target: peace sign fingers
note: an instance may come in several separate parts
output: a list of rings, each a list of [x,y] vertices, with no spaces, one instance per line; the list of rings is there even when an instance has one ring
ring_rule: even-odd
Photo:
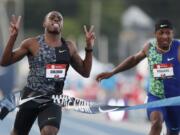
[[[92,24],[90,28],[88,31],[86,25],[84,25],[84,30],[86,38],[87,46],[91,48],[92,48],[92,47],[94,43],[95,38],[94,27]]]
[[[10,34],[13,35],[17,35],[18,33],[18,32],[20,25],[21,20],[21,16],[18,16],[18,18],[14,15],[12,15],[10,25]]]
[[[84,31],[86,35],[93,32],[94,28],[94,24],[93,26],[92,24],[90,28],[88,32],[86,25],[84,25]]]

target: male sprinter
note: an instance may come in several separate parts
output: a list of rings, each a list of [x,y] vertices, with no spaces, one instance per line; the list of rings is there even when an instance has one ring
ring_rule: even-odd
[[[13,47],[17,37],[20,23],[20,16],[17,20],[14,16],[10,26],[10,35],[9,40],[3,54],[2,59],[0,62],[0,66],[7,66],[16,62],[20,60],[26,56],[28,57],[29,67],[30,71],[27,79],[27,83],[24,89],[22,94],[22,98],[25,98],[41,94],[45,94],[47,95],[52,93],[57,94],[62,94],[63,90],[64,83],[69,66],[70,65],[80,74],[85,77],[89,77],[91,69],[92,63],[92,54],[95,37],[92,26],[88,32],[85,26],[84,29],[86,38],[85,57],[84,61],[80,57],[77,51],[75,44],[62,38],[63,18],[61,14],[57,11],[53,11],[48,13],[45,17],[43,24],[44,30],[44,34],[36,37],[32,37],[24,40],[21,44],[19,48],[13,51]],[[22,105],[19,110],[16,116],[14,128],[11,135],[28,135],[31,128],[37,117],[38,119],[38,124],[40,129],[41,135],[57,135],[60,126],[61,116],[61,107],[53,103],[43,105],[39,104],[35,104],[35,102],[31,101],[27,103]]]
[[[151,40],[145,44],[144,48],[134,55],[130,56],[127,58],[110,72],[105,72],[97,75],[97,81],[107,78],[111,77],[117,73],[127,70],[135,66],[142,60],[146,57],[148,58],[148,62],[150,71],[150,89],[147,94],[148,96],[148,102],[155,101],[162,99],[176,96],[180,96],[180,42],[173,38],[173,28],[172,24],[169,20],[163,19],[158,21],[155,25],[155,39]],[[147,109],[148,116],[151,122],[151,129],[149,135],[160,135],[162,128],[162,124],[164,120],[167,128],[167,135],[178,135],[180,130],[180,106],[174,106],[172,107],[166,107]]]

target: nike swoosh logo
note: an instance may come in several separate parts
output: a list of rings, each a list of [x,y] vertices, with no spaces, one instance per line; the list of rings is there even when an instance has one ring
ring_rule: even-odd
[[[179,130],[179,128],[171,128],[171,130]]]
[[[164,24],[160,25],[161,28],[168,26],[166,24],[162,25]]]
[[[119,108],[107,109],[102,109],[100,106],[99,108],[99,112],[103,113],[110,112],[117,110]]]
[[[62,53],[68,51],[66,50],[59,50],[59,53]]]
[[[47,119],[49,120],[56,119],[56,117],[51,117],[49,118]]]
[[[42,96],[43,95],[39,95],[37,96],[31,97],[24,99],[20,100],[22,99],[20,97],[19,104],[20,105],[21,105],[29,101],[37,98]]]
[[[174,59],[175,58],[167,58],[167,61],[170,61]]]

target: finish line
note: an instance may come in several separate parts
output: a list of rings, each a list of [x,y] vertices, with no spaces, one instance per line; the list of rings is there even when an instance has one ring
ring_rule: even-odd
[[[159,107],[170,106],[180,106],[180,96],[162,99],[157,101],[149,102],[150,103],[141,104],[133,106],[113,106],[104,104],[100,104],[95,102],[88,101],[83,99],[72,97],[65,95],[49,95],[51,96],[44,95],[40,95],[32,97],[27,98],[25,99],[21,99],[17,97],[12,94],[12,96],[8,98],[4,98],[4,99],[0,101],[0,119],[3,120],[9,112],[13,111],[15,108],[20,106],[30,101],[34,101],[43,105],[51,103],[55,103],[61,106],[70,110],[74,110],[82,113],[91,114],[104,113],[116,111],[133,110],[143,109]]]

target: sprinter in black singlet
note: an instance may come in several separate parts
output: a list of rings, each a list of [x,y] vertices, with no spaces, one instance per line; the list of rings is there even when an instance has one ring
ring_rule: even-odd
[[[75,44],[62,38],[61,34],[63,26],[63,18],[61,14],[57,11],[53,11],[48,13],[45,17],[43,24],[45,30],[44,34],[34,37],[26,39],[21,43],[20,47],[15,50],[13,48],[15,42],[18,35],[21,17],[16,18],[14,15],[10,24],[10,35],[9,40],[3,54],[2,58],[0,62],[1,66],[7,66],[16,62],[20,60],[26,56],[28,57],[29,67],[30,71],[27,79],[27,83],[22,92],[20,97],[25,98],[33,96],[45,94],[45,95],[56,94],[63,94],[63,89],[64,83],[69,66],[70,65],[80,74],[84,77],[89,77],[91,69],[92,63],[92,54],[95,37],[93,30],[93,25],[88,31],[84,25],[84,30],[86,38],[85,56],[84,60],[81,59],[77,52]],[[37,117],[38,119],[38,124],[40,129],[41,135],[57,135],[60,126],[61,116],[61,107],[53,103],[43,105],[35,103],[34,101],[30,101],[30,102],[23,104],[20,108],[16,116],[14,128],[11,135],[28,135],[31,128]]]

